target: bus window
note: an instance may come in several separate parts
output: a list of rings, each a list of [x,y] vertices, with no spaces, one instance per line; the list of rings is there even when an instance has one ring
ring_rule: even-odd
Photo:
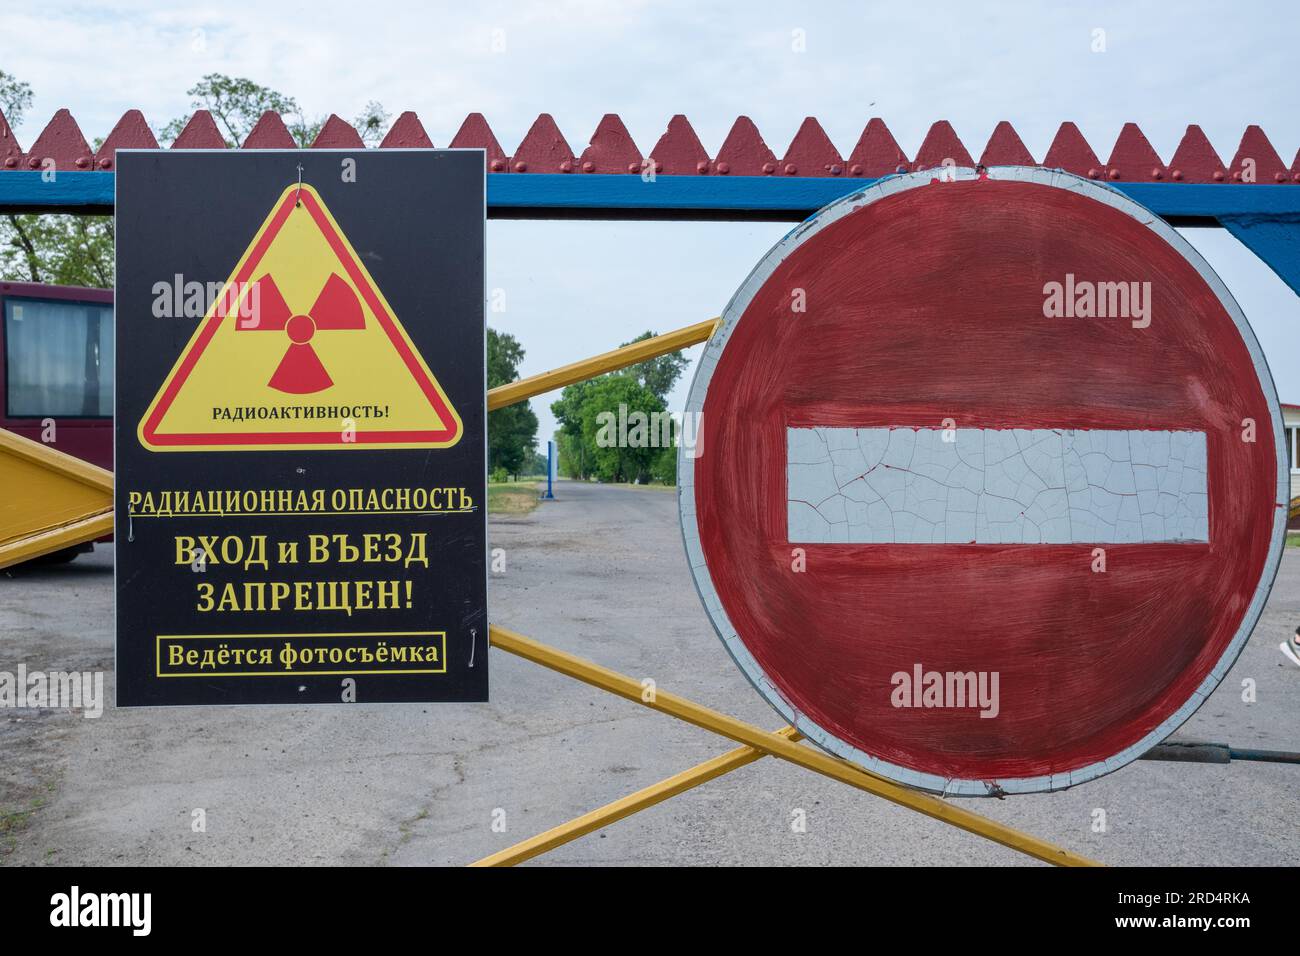
[[[9,418],[73,417],[78,419],[112,416],[113,372],[113,322],[111,305],[60,300],[8,297],[4,299],[6,382],[6,413]]]

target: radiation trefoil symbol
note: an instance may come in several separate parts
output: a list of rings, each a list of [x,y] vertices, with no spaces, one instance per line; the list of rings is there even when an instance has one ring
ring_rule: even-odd
[[[334,384],[310,341],[318,330],[364,329],[365,323],[360,301],[344,280],[332,273],[312,307],[304,313],[294,313],[285,301],[272,277],[268,275],[257,282],[249,294],[259,302],[255,324],[251,319],[237,322],[237,328],[242,331],[254,330],[283,332],[287,335],[289,343],[282,359],[267,384],[271,389],[292,394],[312,394],[329,388]]]
[[[432,448],[454,446],[460,439],[463,425],[453,406],[317,192],[309,185],[296,183],[285,189],[173,367],[138,426],[139,441],[152,451],[230,451],[347,448]]]

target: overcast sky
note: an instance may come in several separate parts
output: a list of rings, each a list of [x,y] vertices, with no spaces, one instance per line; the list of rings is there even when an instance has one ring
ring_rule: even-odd
[[[1197,2],[1050,4],[763,3],[651,2],[565,2],[366,4],[320,0],[307,5],[225,0],[203,4],[64,0],[7,6],[0,12],[0,68],[32,83],[36,101],[17,134],[27,148],[56,109],[70,107],[87,137],[105,136],[126,108],[140,108],[154,127],[190,111],[186,90],[210,71],[244,76],[296,97],[308,115],[356,116],[368,100],[378,100],[392,113],[416,110],[437,145],[446,145],[467,112],[484,112],[509,154],[540,111],[553,114],[577,154],[605,112],[619,112],[643,152],[651,148],[674,113],[686,113],[712,155],[739,114],[751,116],[778,157],[805,116],[816,115],[842,153],[848,154],[870,116],[881,116],[910,156],[933,121],[948,118],[976,157],[999,119],[1010,119],[1035,157],[1041,160],[1061,120],[1074,120],[1104,160],[1124,121],[1137,121],[1166,162],[1189,122],[1201,125],[1224,160],[1231,160],[1245,125],[1259,123],[1288,164],[1300,144],[1294,77],[1300,22],[1280,7]],[[527,350],[526,375],[620,344],[647,329],[667,331],[717,314],[758,259],[788,229],[785,224],[491,222],[488,231],[488,288],[505,290],[506,312],[489,314],[490,325],[518,336]],[[1219,229],[1186,233],[1233,290],[1261,339],[1283,400],[1300,404],[1300,302],[1269,270]],[[553,430],[549,396],[534,400],[545,440]],[[1105,52],[1093,52],[1097,29],[1105,30]],[[681,408],[690,372],[672,399]],[[806,40],[802,53],[791,40],[797,29]]]

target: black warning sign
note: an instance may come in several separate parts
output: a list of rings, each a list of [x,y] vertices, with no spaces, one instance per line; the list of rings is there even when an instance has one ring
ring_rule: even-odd
[[[469,150],[289,150],[245,152],[122,151],[117,166],[116,408],[117,699],[119,705],[487,700],[487,689],[483,153]]]

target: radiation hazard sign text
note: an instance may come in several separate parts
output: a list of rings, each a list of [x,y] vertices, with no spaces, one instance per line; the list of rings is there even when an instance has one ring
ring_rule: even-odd
[[[362,154],[315,150],[220,154],[126,152],[118,158],[117,404],[116,408],[118,705],[487,700],[487,670],[483,264],[483,156],[476,152],[425,150]],[[343,159],[355,160],[355,181],[337,175]],[[198,301],[177,299],[192,287]]]

